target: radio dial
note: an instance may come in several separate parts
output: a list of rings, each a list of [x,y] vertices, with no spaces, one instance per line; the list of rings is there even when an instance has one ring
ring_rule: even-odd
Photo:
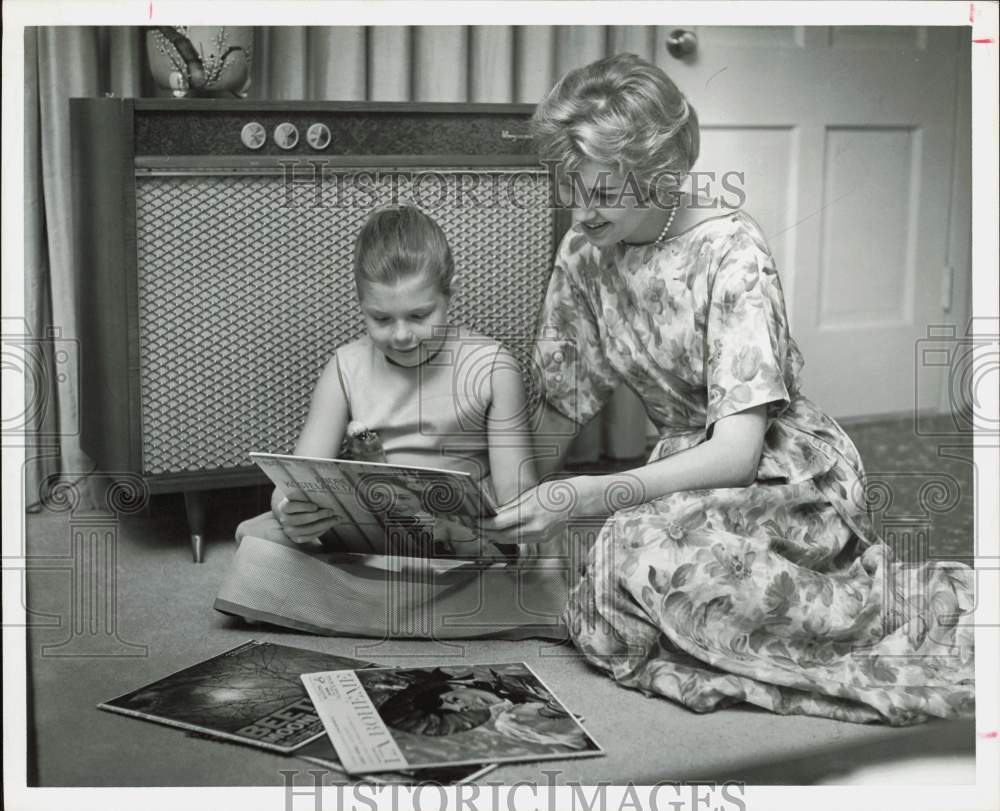
[[[286,150],[294,149],[298,142],[299,138],[299,133],[295,125],[289,122],[283,122],[275,127],[273,135],[274,141],[281,149]]]
[[[329,145],[331,141],[331,134],[329,129],[325,124],[319,123],[314,123],[308,129],[306,135],[307,142],[311,148],[318,151],[326,149]]]
[[[246,148],[253,150],[260,149],[266,141],[266,130],[259,122],[249,122],[241,129],[241,141]]]

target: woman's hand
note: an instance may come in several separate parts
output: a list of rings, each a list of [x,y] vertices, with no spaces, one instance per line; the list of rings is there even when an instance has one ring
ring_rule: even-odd
[[[496,516],[482,521],[481,528],[485,536],[494,543],[509,544],[540,543],[550,541],[564,531],[572,519],[602,517],[611,513],[605,502],[602,476],[579,476],[570,478],[547,481],[523,493],[515,499],[499,508]]]
[[[283,497],[272,508],[273,514],[287,537],[295,543],[305,543],[318,539],[323,533],[342,522],[343,518],[333,510],[321,508],[311,502],[294,500]]]

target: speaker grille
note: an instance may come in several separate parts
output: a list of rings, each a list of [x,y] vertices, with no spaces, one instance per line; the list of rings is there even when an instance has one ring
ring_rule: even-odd
[[[336,347],[362,333],[351,268],[352,242],[371,208],[397,199],[418,205],[442,225],[455,257],[457,289],[452,304],[452,320],[505,342],[522,365],[533,405],[539,393],[529,366],[535,325],[551,267],[554,235],[547,176],[540,171],[470,170],[433,170],[432,184],[414,168],[405,175],[359,183],[357,173],[330,176],[319,186],[286,183],[282,176],[241,173],[137,174],[136,183],[138,316],[140,334],[143,470],[150,475],[250,466],[248,451],[289,452],[301,430],[316,377]]]

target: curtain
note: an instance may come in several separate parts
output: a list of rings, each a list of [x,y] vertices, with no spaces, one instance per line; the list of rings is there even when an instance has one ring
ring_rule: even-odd
[[[33,436],[24,470],[27,506],[34,506],[46,478],[60,473],[71,480],[85,476],[92,467],[79,446],[78,375],[79,346],[74,342],[80,317],[73,292],[77,276],[74,260],[68,99],[75,96],[99,96],[109,92],[122,96],[137,96],[148,90],[141,67],[145,56],[138,28],[46,27],[25,30],[25,216],[26,332],[39,348],[27,356],[25,416]]]
[[[268,27],[255,30],[252,86],[248,98],[264,100],[301,99],[470,102],[538,102],[564,71],[614,52],[628,50],[653,60],[659,37],[656,27],[550,26],[381,26],[373,27]],[[77,270],[74,264],[68,98],[83,96],[139,96],[168,95],[154,87],[146,61],[145,30],[134,27],[44,27],[25,30],[25,168],[26,332],[37,338],[59,329],[58,339],[74,342],[80,317],[73,294]],[[33,456],[25,472],[29,506],[36,502],[40,485],[49,475],[84,476],[92,466],[79,447],[78,355],[70,351],[67,357],[44,352],[26,378]],[[642,454],[646,444],[646,421],[636,397],[625,390],[616,394],[602,416],[585,428],[570,457],[576,461],[594,460],[603,454],[624,459]]]

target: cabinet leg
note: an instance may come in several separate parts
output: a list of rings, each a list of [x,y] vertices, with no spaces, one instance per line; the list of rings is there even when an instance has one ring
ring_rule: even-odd
[[[189,526],[193,559],[194,563],[202,563],[204,550],[204,534],[206,519],[206,496],[204,491],[185,491],[184,495],[185,505]]]

